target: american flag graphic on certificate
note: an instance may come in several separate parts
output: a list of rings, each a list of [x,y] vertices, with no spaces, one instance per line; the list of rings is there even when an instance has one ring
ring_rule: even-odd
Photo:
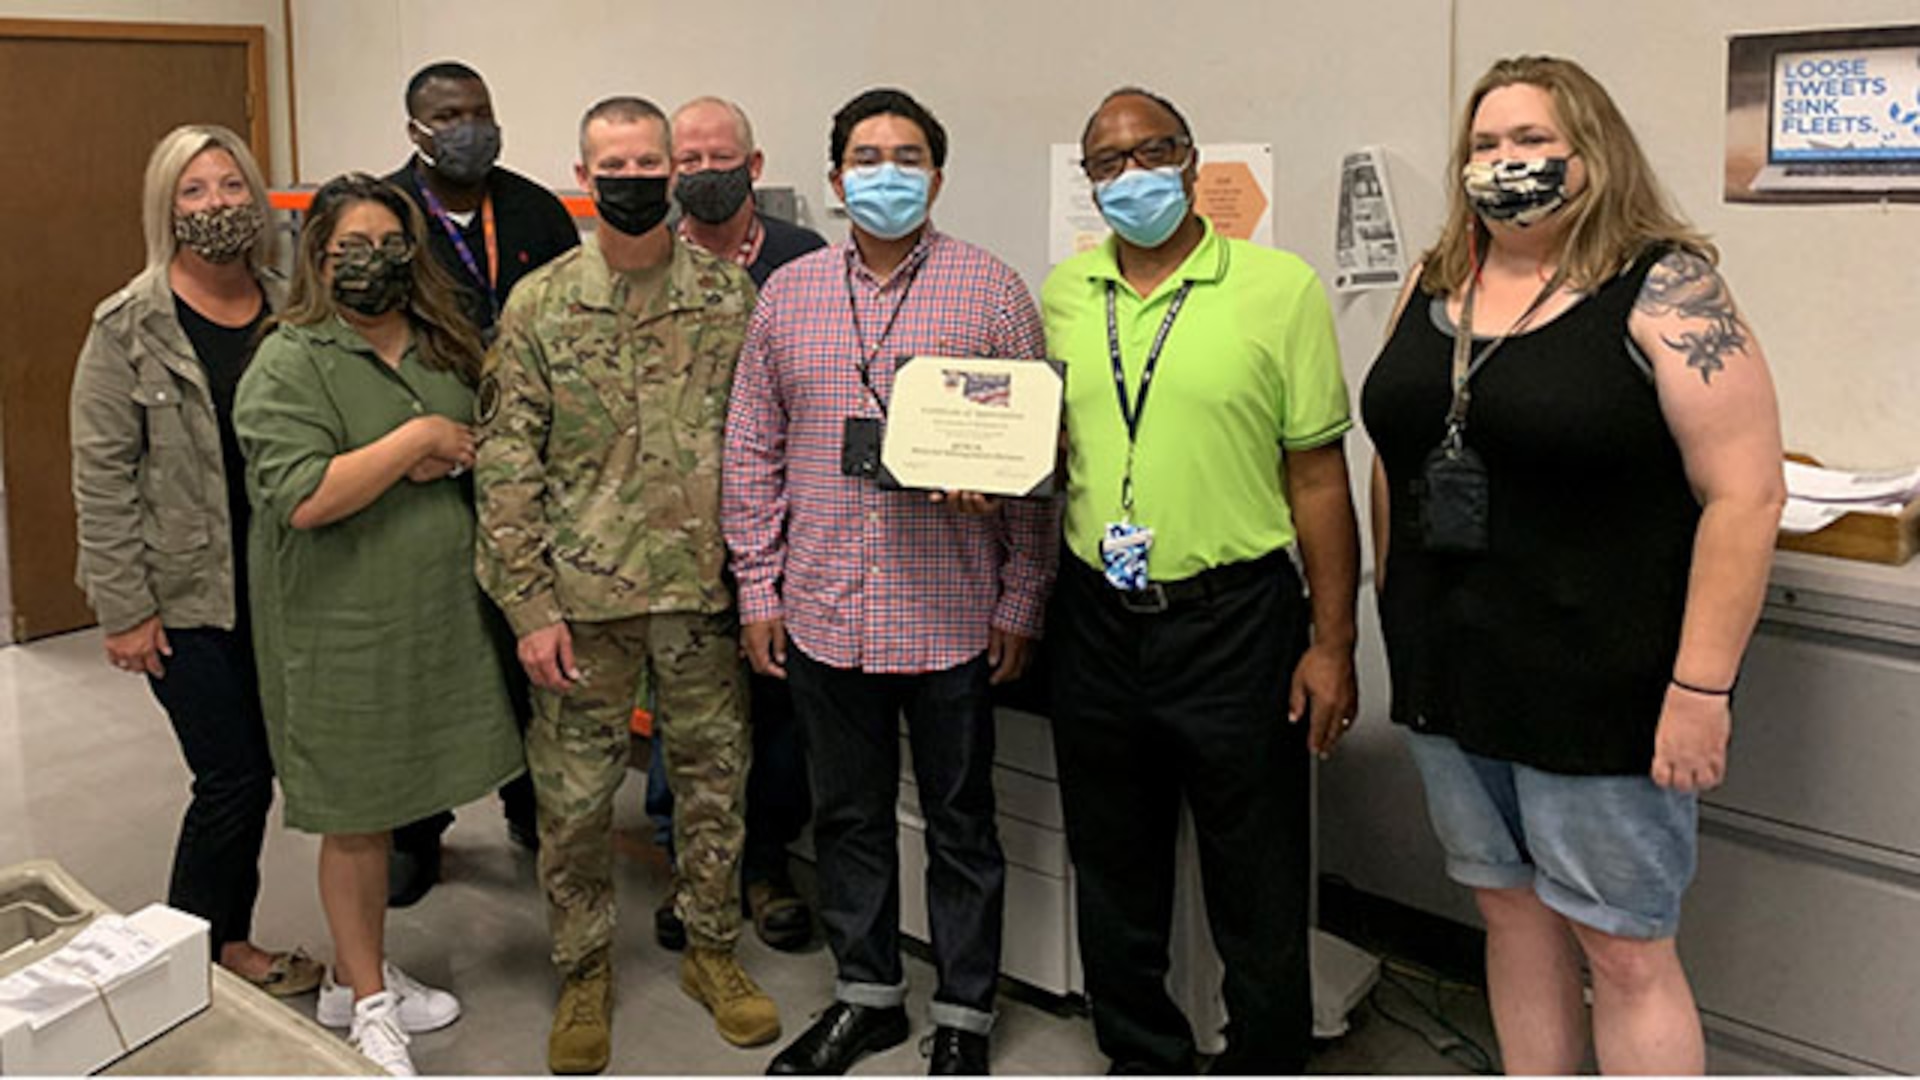
[[[954,369],[943,369],[944,387],[949,390],[958,390],[964,399],[975,404],[1004,408],[1010,406],[1011,373],[990,374]]]

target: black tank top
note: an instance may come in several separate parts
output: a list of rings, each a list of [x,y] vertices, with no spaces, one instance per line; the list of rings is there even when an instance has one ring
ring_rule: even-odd
[[[1454,333],[1442,307],[1415,293],[1365,381],[1362,414],[1388,474],[1391,534],[1380,612],[1392,683],[1392,718],[1421,732],[1451,736],[1473,753],[1566,774],[1634,774],[1650,768],[1656,724],[1677,651],[1699,510],[1643,360],[1629,348],[1627,322],[1647,274],[1664,251],[1655,250],[1550,322],[1509,339],[1474,377],[1466,441],[1483,456],[1490,478],[1490,551],[1470,557],[1422,551],[1412,484],[1443,435]]]

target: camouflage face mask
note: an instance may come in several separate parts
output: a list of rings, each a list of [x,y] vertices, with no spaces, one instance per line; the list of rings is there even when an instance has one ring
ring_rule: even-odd
[[[331,291],[336,302],[363,315],[371,317],[385,314],[403,305],[409,297],[413,281],[410,252],[405,258],[397,258],[385,251],[376,249],[348,251],[331,256],[334,261],[334,273]]]
[[[224,264],[232,262],[251,248],[265,226],[265,217],[258,205],[248,203],[205,209],[186,214],[175,213],[172,229],[177,243],[211,263]]]
[[[1463,187],[1468,200],[1481,216],[1491,221],[1506,221],[1522,227],[1529,226],[1558,210],[1567,200],[1566,185],[1569,161],[1566,156],[1467,163],[1463,170]]]

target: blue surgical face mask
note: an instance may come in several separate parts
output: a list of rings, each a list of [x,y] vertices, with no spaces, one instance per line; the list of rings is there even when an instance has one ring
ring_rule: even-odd
[[[925,169],[907,169],[886,161],[880,165],[845,168],[841,175],[846,209],[851,220],[862,230],[879,239],[892,240],[904,237],[922,224],[927,216],[931,174]]]
[[[1189,202],[1185,192],[1181,166],[1166,166],[1158,169],[1130,169],[1119,176],[1096,185],[1095,192],[1102,216],[1115,233],[1128,242],[1142,248],[1155,248],[1171,237],[1188,213]]]

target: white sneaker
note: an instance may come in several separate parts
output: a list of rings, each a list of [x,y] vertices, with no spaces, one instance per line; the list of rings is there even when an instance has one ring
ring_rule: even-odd
[[[353,1005],[349,1041],[356,1050],[391,1076],[415,1076],[416,1072],[407,1049],[410,1039],[400,1025],[400,999],[389,989],[360,1000]]]
[[[421,984],[390,963],[383,963],[384,989],[397,1000],[396,1012],[401,1030],[415,1034],[433,1031],[453,1023],[462,1014],[458,998],[448,992]],[[330,967],[318,994],[315,1019],[323,1026],[334,1028],[348,1027],[354,1021],[356,1008],[351,987],[337,985]]]

